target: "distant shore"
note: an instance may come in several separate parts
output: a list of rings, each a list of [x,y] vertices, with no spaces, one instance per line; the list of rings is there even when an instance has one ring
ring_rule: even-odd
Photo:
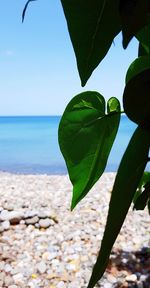
[[[79,204],[72,213],[70,207],[72,188],[68,175],[64,176],[56,175],[21,175],[0,172],[0,225],[1,229],[0,248],[0,273],[4,276],[0,278],[0,287],[10,287],[14,285],[25,288],[40,287],[85,288],[89,279],[90,275],[100,244],[105,226],[109,200],[114,179],[116,173],[105,173],[86,197]],[[129,213],[114,247],[114,257],[118,257],[121,250],[132,255],[138,250],[149,245],[149,232],[147,228],[150,222],[149,216],[147,211],[141,212],[133,212],[131,208]],[[122,273],[117,270],[113,280],[125,282],[131,271]],[[111,282],[112,272],[109,272],[103,280],[100,287],[107,287],[106,283]]]

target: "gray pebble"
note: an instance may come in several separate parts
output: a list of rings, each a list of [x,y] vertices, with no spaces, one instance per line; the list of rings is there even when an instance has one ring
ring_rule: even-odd
[[[38,216],[34,216],[34,217],[26,219],[25,222],[27,225],[31,225],[29,224],[33,225],[36,224],[39,220]]]

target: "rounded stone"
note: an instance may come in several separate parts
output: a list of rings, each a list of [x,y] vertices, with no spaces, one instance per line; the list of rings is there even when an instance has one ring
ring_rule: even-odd
[[[33,225],[36,224],[39,220],[38,216],[34,216],[34,217],[26,219],[25,222],[26,225],[31,225],[29,224]]]
[[[39,224],[41,228],[47,228],[51,226],[52,224],[53,226],[53,221],[51,219],[47,218],[45,219],[41,219],[39,220]]]
[[[4,229],[4,230],[8,230],[10,227],[10,222],[7,220],[6,220],[1,223],[3,224],[1,224]]]
[[[137,276],[135,274],[131,274],[131,275],[126,276],[125,280],[128,282],[136,282],[137,280]]]

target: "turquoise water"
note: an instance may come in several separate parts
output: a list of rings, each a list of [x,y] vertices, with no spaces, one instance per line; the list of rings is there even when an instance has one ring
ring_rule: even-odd
[[[4,171],[16,173],[22,173],[26,174],[30,173],[35,174],[66,174],[67,172],[64,160],[59,149],[57,137],[58,127],[60,119],[60,116],[21,117],[0,117],[0,171]],[[127,144],[136,126],[132,123],[124,116],[122,116],[118,135],[111,153],[109,161],[105,171],[116,171],[118,167],[120,159]]]

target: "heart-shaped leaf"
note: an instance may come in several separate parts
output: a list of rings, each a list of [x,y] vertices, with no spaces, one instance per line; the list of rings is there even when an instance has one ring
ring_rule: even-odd
[[[129,208],[133,198],[135,192],[139,183],[148,160],[148,156],[150,143],[150,134],[148,131],[138,127],[134,133],[132,137],[121,161],[115,181],[111,197],[109,208],[108,216],[105,230],[102,242],[100,251],[89,283],[88,288],[93,288],[97,282],[102,276],[107,266],[108,261],[111,250],[121,228]]]
[[[105,114],[105,101],[103,96],[96,92],[85,92],[80,94],[73,98],[66,108],[61,120],[59,128],[59,142],[60,148],[65,159],[71,181],[73,185],[73,195],[71,209],[73,209],[77,204],[88,192],[102,174],[106,166],[108,157],[116,135],[118,129],[120,118],[120,106],[119,101],[115,98],[110,99],[107,104],[107,114]]]
[[[122,25],[123,39],[123,47],[126,48],[133,37],[134,36],[148,23],[148,15],[150,11],[150,1],[148,0],[138,0],[134,1],[128,0],[120,0],[120,12]]]
[[[67,22],[70,35],[76,56],[78,69],[82,84],[83,87],[89,78],[93,71],[98,65],[105,56],[109,49],[115,36],[120,32],[119,0],[81,0],[61,0]]]

